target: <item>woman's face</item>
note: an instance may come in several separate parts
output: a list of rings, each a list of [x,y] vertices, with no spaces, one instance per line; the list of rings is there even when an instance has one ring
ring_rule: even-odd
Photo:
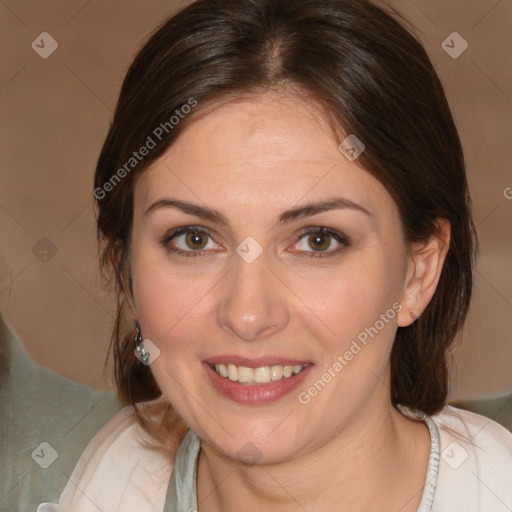
[[[144,337],[159,347],[160,355],[150,367],[163,393],[186,422],[209,445],[230,457],[271,462],[284,460],[315,449],[391,409],[388,359],[397,326],[408,313],[405,286],[410,267],[397,208],[382,184],[343,155],[326,122],[298,97],[269,95],[258,98],[226,102],[192,122],[170,149],[138,179],[136,183],[132,248],[133,307]]]

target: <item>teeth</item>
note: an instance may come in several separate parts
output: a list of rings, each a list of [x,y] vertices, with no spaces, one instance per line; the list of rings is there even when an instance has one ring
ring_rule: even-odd
[[[238,373],[237,368],[235,365],[229,364],[227,368],[229,380],[236,381],[237,379],[237,375]]]
[[[238,370],[238,378],[237,380],[242,383],[249,383],[254,381],[254,369],[245,367],[238,367],[237,372]]]
[[[262,368],[258,368],[253,371],[254,377],[254,381],[260,383],[267,383],[271,381],[270,371],[270,367],[260,367]]]
[[[271,376],[272,381],[276,381],[281,380],[284,374],[284,371],[283,366],[272,366],[270,370]]]
[[[297,374],[304,369],[306,365],[287,365],[285,366],[279,365],[260,367],[255,369],[247,367],[230,364],[215,364],[214,369],[222,377],[228,378],[232,381],[237,381],[241,383],[251,384],[255,383],[260,384],[265,384],[287,378]]]

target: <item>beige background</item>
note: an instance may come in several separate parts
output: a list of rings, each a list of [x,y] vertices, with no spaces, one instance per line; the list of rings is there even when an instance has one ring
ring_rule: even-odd
[[[139,45],[162,20],[180,6],[179,1],[95,0],[37,2],[33,0],[3,0],[0,4],[3,43],[1,48],[0,105],[3,120],[0,136],[0,307],[12,327],[19,333],[34,361],[67,377],[105,390],[111,386],[109,376],[101,374],[114,314],[113,300],[101,287],[97,265],[92,190],[93,169],[112,115],[122,77]],[[474,300],[469,321],[463,335],[463,343],[454,351],[455,367],[452,389],[453,397],[512,391],[510,319],[512,315],[512,200],[505,197],[512,186],[512,0],[401,0],[393,2],[415,25],[447,90],[463,142],[481,247]],[[440,45],[455,30],[470,44],[467,50],[455,60]],[[45,60],[30,45],[43,32],[48,32],[58,43],[58,49]]]

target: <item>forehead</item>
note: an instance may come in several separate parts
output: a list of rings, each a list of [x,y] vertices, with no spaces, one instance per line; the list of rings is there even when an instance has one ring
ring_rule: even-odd
[[[211,159],[213,163],[219,161],[233,168],[254,168],[256,164],[293,162],[310,163],[327,163],[332,156],[332,150],[336,143],[332,129],[325,119],[316,103],[307,102],[301,96],[285,93],[270,92],[259,96],[244,97],[211,105],[197,120],[192,122],[175,143],[172,153],[174,157],[183,158],[190,162],[203,161],[205,157]]]
[[[136,188],[136,196],[145,205],[164,195],[183,195],[185,199],[206,203],[219,209],[254,206],[264,209],[274,206],[292,206],[297,203],[325,199],[326,195],[342,195],[371,209],[386,203],[390,198],[382,185],[355,162],[350,162],[338,149],[339,142],[331,126],[317,106],[297,96],[273,94],[224,102],[197,116],[159,160],[143,173]]]

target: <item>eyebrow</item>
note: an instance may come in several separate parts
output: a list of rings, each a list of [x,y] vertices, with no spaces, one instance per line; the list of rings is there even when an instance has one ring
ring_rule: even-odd
[[[295,220],[311,216],[328,211],[336,209],[349,209],[361,212],[369,216],[373,215],[365,208],[359,204],[341,197],[337,197],[315,203],[311,203],[285,211],[279,217],[277,223],[281,225],[289,223]],[[163,198],[154,202],[145,210],[144,215],[145,216],[157,210],[165,208],[176,208],[187,214],[196,216],[200,218],[229,228],[230,224],[226,217],[220,211],[185,201],[168,198]]]

